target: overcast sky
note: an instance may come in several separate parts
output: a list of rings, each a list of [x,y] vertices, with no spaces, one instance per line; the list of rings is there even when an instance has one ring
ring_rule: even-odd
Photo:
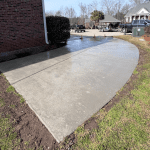
[[[64,10],[67,5],[67,7],[71,7],[71,5],[74,9],[78,17],[80,14],[80,7],[78,6],[80,2],[81,3],[82,1],[82,4],[86,4],[87,5],[91,4],[93,0],[52,0],[54,1],[50,0],[44,0],[45,6],[45,12],[47,12],[51,10],[55,12],[59,10],[61,7],[62,6]],[[99,1],[98,8],[96,9],[100,10],[100,2],[103,0],[97,0],[98,3]],[[129,2],[129,0],[125,0],[122,2]]]

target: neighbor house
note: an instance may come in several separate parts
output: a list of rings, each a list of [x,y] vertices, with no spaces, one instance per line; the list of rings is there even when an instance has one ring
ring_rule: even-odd
[[[117,23],[121,22],[121,21],[115,18],[110,15],[106,14],[105,16],[104,14],[104,19],[103,20],[99,20],[99,25],[107,25],[107,26],[111,23]]]
[[[127,22],[132,22],[132,20],[137,20],[146,19],[150,20],[150,2],[147,3],[139,4],[135,7],[130,9],[130,10],[125,16],[126,23]]]
[[[95,25],[95,26],[104,25],[109,25],[111,23],[120,22],[122,21],[118,20],[110,15],[106,14],[105,13],[104,18],[103,20],[99,20],[99,22],[92,21],[89,19],[85,19],[85,27],[89,27],[91,22],[92,26]]]
[[[9,0],[5,1],[1,1],[0,4],[0,16],[1,14],[0,21],[0,57],[2,53],[10,52],[26,48],[41,46],[46,45],[48,44],[47,31],[46,24],[45,11],[44,4],[44,0],[35,0],[37,1],[29,0]]]

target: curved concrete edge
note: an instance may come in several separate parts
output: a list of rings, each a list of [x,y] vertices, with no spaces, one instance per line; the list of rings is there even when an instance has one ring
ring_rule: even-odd
[[[58,143],[60,143],[63,139],[65,136],[69,135],[75,131],[78,126],[79,126],[85,121],[92,115],[96,113],[98,111],[105,105],[110,102],[112,98],[116,95],[115,93],[116,91],[111,93],[111,95],[107,96],[106,98],[104,94],[102,98],[100,98],[104,100],[102,101],[100,101],[99,97],[98,99],[99,94],[97,97],[93,97],[96,99],[95,102],[99,101],[100,104],[97,105],[97,102],[94,110],[88,110],[88,114],[86,111],[85,115],[82,113],[81,117],[76,124],[71,127],[66,128],[65,125],[67,124],[71,125],[67,122],[63,125],[62,126],[57,123],[60,121],[60,123],[62,122],[57,117],[60,115],[62,118],[61,113],[57,115],[56,119],[58,119],[58,120],[52,120],[52,118],[48,119],[50,120],[45,120],[48,118],[44,118],[44,116],[40,115],[43,113],[41,109],[41,107],[34,107],[38,109],[34,109],[33,104],[34,106],[35,102],[33,102],[35,100],[37,100],[36,104],[37,103],[41,100],[38,98],[38,94],[36,90],[37,95],[34,95],[35,97],[31,102],[32,98],[30,95],[27,90],[34,89],[33,87],[28,88],[27,84],[34,80],[35,81],[43,74],[41,73],[38,74],[32,77],[19,82],[13,85],[17,92],[21,94],[27,101],[26,102],[32,110],[38,116],[39,120],[43,123],[50,133],[51,133]],[[52,101],[51,103],[45,104],[51,106],[53,105],[51,104],[56,104],[53,106],[60,104],[61,107],[62,102],[58,103],[59,99],[59,96],[55,103],[52,99],[56,97],[51,97]],[[131,47],[136,47],[138,51],[138,59],[136,63],[134,63],[135,65],[135,69],[138,63],[139,59],[139,49],[133,44],[127,41],[126,40],[125,43],[127,42],[133,46]],[[63,64],[59,64],[57,69],[62,67],[60,66],[62,65],[67,68],[68,68],[67,63],[68,65],[69,61],[68,59],[68,64],[67,62]],[[78,60],[81,60],[86,62],[86,58],[85,60],[80,59],[80,58],[86,54],[81,54],[81,55],[75,57],[78,57]],[[130,76],[126,82],[124,84],[118,91],[125,85],[130,78],[134,70],[133,70]],[[11,77],[11,75],[6,73],[6,74],[4,73],[5,76]],[[78,111],[73,111],[73,115],[77,113],[80,114]],[[114,38],[114,40],[118,40],[125,41],[118,38]],[[34,67],[37,68],[39,64],[35,64]],[[27,88],[27,89],[23,91],[21,88],[22,88],[22,85],[24,89]],[[84,108],[82,107],[78,109],[80,111]],[[63,130],[63,128],[65,132],[64,133],[62,132],[61,134],[61,130]],[[43,81],[44,86],[47,88],[45,83]],[[93,102],[90,102],[88,101],[91,106]],[[76,103],[81,101],[76,100],[78,101],[76,102],[75,100],[75,104]],[[59,72],[60,71],[61,73],[61,70],[55,70]],[[61,92],[63,93],[64,92],[64,88]],[[15,74],[15,71],[17,70],[14,70],[13,74]],[[85,53],[87,54],[85,55],[89,55],[89,53]],[[44,74],[47,72],[43,71]],[[37,87],[36,84],[33,86]],[[74,104],[74,101],[70,101],[73,103]],[[82,102],[81,102],[84,105],[86,104]],[[88,95],[91,97],[92,97],[92,95]],[[46,82],[49,82],[47,79]],[[69,115],[66,117],[69,118]],[[85,91],[88,89],[84,89]],[[96,48],[98,48],[97,45]],[[9,61],[8,64],[10,64]],[[17,74],[19,73],[17,72],[16,72]],[[70,85],[72,85],[71,82]],[[70,89],[66,86],[68,88],[68,90]],[[65,104],[68,105],[68,103]],[[49,123],[53,122],[52,123],[52,124]],[[71,81],[70,79],[69,82]],[[88,98],[87,96],[86,99]],[[46,107],[44,110],[45,111]],[[45,116],[47,113],[46,111],[46,113]],[[53,125],[55,124],[56,126]]]

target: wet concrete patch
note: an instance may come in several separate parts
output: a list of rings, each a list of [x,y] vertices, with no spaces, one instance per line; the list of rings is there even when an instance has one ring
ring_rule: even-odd
[[[79,39],[82,37],[80,36],[76,36],[72,35],[70,39],[68,39],[67,45],[65,47],[69,49],[70,53],[71,52],[82,49],[87,48],[98,45],[103,44],[110,41],[110,40],[114,38],[112,37],[107,37],[99,36],[95,38],[88,36],[83,36],[83,39]]]
[[[23,96],[30,107],[34,111],[41,121],[47,128],[58,142],[62,141],[64,136],[65,137],[70,134],[80,125],[100,109],[114,97],[117,91],[127,82],[138,63],[139,53],[137,47],[130,43],[119,39],[111,38],[104,38],[100,40],[94,40],[89,37],[85,38],[82,40],[74,36],[69,39],[66,46],[50,51],[6,62],[0,63],[0,69],[4,74],[11,85],[15,88],[17,92]]]

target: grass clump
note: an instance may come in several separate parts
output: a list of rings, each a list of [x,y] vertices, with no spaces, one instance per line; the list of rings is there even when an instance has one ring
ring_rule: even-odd
[[[3,107],[5,105],[4,98],[3,100],[0,96],[0,107]]]
[[[82,128],[84,127],[78,127],[76,131],[75,132],[78,139],[78,140],[75,146],[74,144],[74,149],[97,150],[102,150],[106,149],[109,150],[109,149],[113,150],[120,149],[118,150],[129,149],[133,149],[148,150],[150,146],[150,129],[148,126],[150,123],[150,118],[148,117],[150,113],[150,62],[149,58],[150,54],[148,54],[146,59],[143,65],[138,67],[142,67],[147,69],[141,72],[138,72],[136,67],[133,73],[134,75],[138,74],[138,78],[133,82],[134,88],[133,90],[129,91],[133,97],[132,101],[128,95],[123,97],[120,102],[116,104],[113,108],[112,107],[106,115],[105,113],[105,117],[98,119],[97,120],[99,128],[98,130],[93,130],[89,132],[87,132]],[[137,38],[126,36],[120,36],[120,38],[128,41],[137,45],[143,49],[147,50],[149,46],[145,41],[145,43],[139,42],[139,39]],[[116,93],[116,95],[120,95],[118,94],[124,89],[122,88],[121,90]],[[95,134],[94,138],[89,138],[89,136]]]
[[[133,149],[148,150],[150,147],[150,127],[149,129],[150,119],[149,115],[150,113],[150,58],[150,54],[147,54],[146,58],[142,65],[137,67],[140,67],[146,69],[141,72],[136,68],[133,72],[133,74],[139,76],[134,83],[134,89],[128,92],[132,95],[133,99],[130,99],[128,95],[122,97],[120,101],[115,105],[107,112],[103,109],[98,112],[102,115],[93,115],[93,117],[97,117],[97,121],[99,128],[95,129],[89,131],[84,129],[84,125],[79,126],[74,133],[77,138],[77,142],[71,148],[77,150],[83,149],[81,150],[116,150]],[[0,117],[0,146],[2,150],[6,149],[10,149],[15,146],[10,142],[16,140],[16,134],[11,130],[11,126],[7,118]],[[117,36],[116,38],[120,38],[128,41],[148,52],[150,52],[150,48],[147,42],[140,42],[138,38],[133,37],[125,35],[127,36]],[[9,86],[7,90],[9,92],[13,92],[15,91],[13,87]],[[125,88],[123,87],[117,92],[117,96]],[[69,139],[65,138],[64,142],[67,144],[69,143]],[[4,104],[3,100],[0,99],[0,105],[3,106]],[[25,102],[21,95],[18,95],[22,98],[20,102]],[[23,143],[28,147],[29,142]]]
[[[13,132],[14,128],[13,130],[12,125],[9,120],[10,116],[8,115],[7,114],[5,118],[1,116],[1,113],[0,116],[0,146],[1,150],[7,150],[11,149],[10,150],[14,148],[18,145],[19,145],[20,142],[21,141],[16,138],[17,137],[17,133]]]

